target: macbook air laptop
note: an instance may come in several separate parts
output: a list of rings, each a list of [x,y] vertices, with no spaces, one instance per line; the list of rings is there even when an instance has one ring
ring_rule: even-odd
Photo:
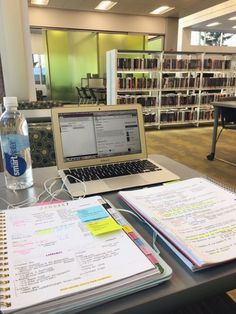
[[[178,176],[148,158],[147,153],[142,109],[141,105],[113,105],[66,107],[52,108],[52,123],[55,149],[58,172],[70,194],[74,197],[96,194],[135,187],[167,182],[178,179]]]

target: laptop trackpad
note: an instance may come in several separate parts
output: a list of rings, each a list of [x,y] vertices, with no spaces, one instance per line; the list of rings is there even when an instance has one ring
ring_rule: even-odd
[[[148,184],[148,180],[147,182],[142,175],[138,175],[138,174],[136,175],[125,176],[118,178],[105,180],[106,183],[109,187],[114,188],[115,186],[119,186],[117,187],[120,188],[130,187]]]

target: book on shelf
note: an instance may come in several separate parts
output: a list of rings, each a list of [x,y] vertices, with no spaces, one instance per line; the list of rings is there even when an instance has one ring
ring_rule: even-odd
[[[73,201],[52,203],[47,205],[43,204],[31,207],[0,211],[1,230],[1,250],[0,272],[1,280],[0,284],[1,296],[0,313],[51,313],[55,311],[59,313],[65,313],[70,310],[83,310],[156,285],[170,278],[172,273],[171,269],[160,256],[135,230],[123,217],[119,212],[98,195]]]
[[[158,231],[160,236],[192,271],[196,271],[236,259],[236,239],[235,235],[236,229],[236,193],[229,190],[205,178],[193,178],[187,180],[176,182],[171,184],[129,191],[123,191],[119,192],[119,196],[136,212]]]

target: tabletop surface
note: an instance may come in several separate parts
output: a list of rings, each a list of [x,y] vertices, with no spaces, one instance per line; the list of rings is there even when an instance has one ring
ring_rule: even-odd
[[[215,107],[223,107],[232,108],[236,108],[236,100],[232,101],[225,101],[221,100],[223,101],[212,102],[211,104]]]
[[[193,273],[182,262],[166,245],[159,237],[156,243],[162,257],[173,270],[173,274],[171,279],[155,287],[138,292],[101,305],[95,308],[83,311],[83,313],[90,314],[94,313],[98,314],[125,313],[129,314],[136,313],[153,313],[154,310],[158,309],[158,313],[162,313],[167,310],[172,310],[172,309],[190,302],[194,302],[201,298],[236,288],[236,270],[235,261],[219,265],[212,268]],[[34,186],[24,191],[16,192],[6,189],[3,174],[0,174],[0,197],[11,203],[18,202],[24,200],[29,201],[38,195],[43,191],[43,183],[51,177],[51,184],[57,176],[57,172],[56,167],[50,167],[46,168],[40,168],[34,169]],[[183,179],[186,179],[203,175],[179,163],[164,156],[157,155],[149,156],[163,166],[174,172]],[[142,236],[152,245],[152,230],[146,225],[141,223],[132,215],[128,213],[123,213],[125,217]],[[105,197],[110,200],[117,209],[127,208],[118,197],[116,192],[103,194]],[[6,208],[5,202],[0,198],[0,209]],[[69,313],[77,313],[76,309]],[[60,179],[57,184],[61,185]]]

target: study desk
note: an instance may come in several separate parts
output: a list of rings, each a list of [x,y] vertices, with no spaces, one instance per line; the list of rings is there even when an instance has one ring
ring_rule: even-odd
[[[207,159],[210,160],[214,160],[215,156],[216,149],[217,133],[219,121],[220,114],[221,112],[221,108],[234,108],[236,111],[236,100],[232,101],[225,100],[227,101],[222,101],[214,102],[210,103],[214,106],[214,122],[212,138],[211,151],[209,155],[207,155]]]
[[[84,311],[80,313],[87,314],[106,314],[117,313],[128,314],[151,313],[160,314],[199,300],[203,298],[221,293],[236,288],[236,265],[235,261],[227,263],[208,269],[193,273],[189,270],[173,252],[165,245],[161,239],[157,238],[157,245],[163,258],[173,270],[173,274],[171,279],[152,288],[138,292]],[[42,168],[34,169],[34,186],[26,190],[15,192],[6,189],[5,186],[3,174],[0,175],[0,196],[11,203],[16,202],[39,195],[43,189],[42,185],[45,180],[49,178],[53,178],[57,176],[56,167]],[[198,176],[201,176],[201,174],[175,161],[160,155],[152,155],[151,158],[165,167],[179,175],[182,179],[186,179]],[[150,244],[152,243],[152,231],[133,216],[127,213],[123,213],[125,217]],[[108,199],[118,208],[126,208],[118,197],[116,192],[103,194]],[[4,209],[4,201],[0,200],[0,208]],[[67,313],[76,313],[79,311],[75,309]],[[61,186],[60,181],[57,186]]]

